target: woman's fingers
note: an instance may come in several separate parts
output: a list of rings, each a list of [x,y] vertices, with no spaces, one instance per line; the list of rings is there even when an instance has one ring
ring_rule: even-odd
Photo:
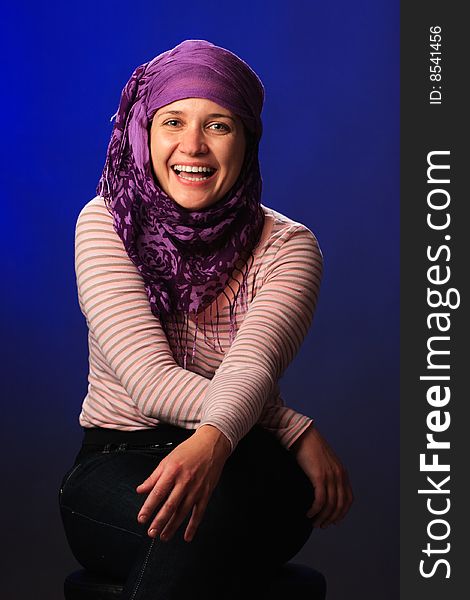
[[[148,533],[150,537],[156,537],[160,535],[173,516],[177,513],[183,501],[184,490],[184,486],[180,485],[176,485],[166,499],[159,509],[157,514],[152,521],[148,529]]]
[[[191,516],[185,531],[184,536],[185,541],[189,542],[193,539],[205,512],[209,500],[210,494],[206,493],[196,501],[196,494],[189,495],[180,505],[178,509],[173,516],[168,522],[163,531],[161,536],[164,541],[168,541],[172,537],[186,517],[191,511]]]
[[[138,521],[143,524],[154,514],[154,518],[148,528],[148,535],[153,538],[160,536],[163,541],[169,540],[196,504],[198,508],[192,513],[188,529],[192,540],[202,518],[210,496],[209,490],[186,478],[178,480],[174,477],[166,478],[162,475],[155,486],[150,492],[138,515]]]
[[[352,504],[354,499],[352,490],[348,475],[346,471],[344,471],[344,485],[345,495],[343,508],[341,512],[336,521],[339,521],[343,519],[349,510]]]
[[[184,536],[185,541],[189,542],[193,539],[202,520],[209,500],[209,496],[200,497],[196,504],[196,494],[190,494],[185,499],[180,501],[178,506],[174,509],[174,504],[178,500],[172,501],[171,496],[161,509],[149,528],[149,535],[152,537],[160,536],[163,541],[169,541],[173,536],[187,516],[191,511],[191,516],[185,531]],[[184,493],[180,488],[180,499]]]
[[[161,477],[150,491],[138,514],[137,520],[138,518],[139,523],[145,523],[155,511],[169,495],[172,489],[173,485],[171,480]]]
[[[330,475],[327,480],[326,485],[326,500],[321,511],[317,514],[313,523],[315,527],[326,527],[329,521],[329,518],[336,508],[337,502],[337,495],[336,482]]]
[[[174,535],[189,513],[191,512],[191,516],[183,538],[188,542],[192,541],[198,526],[202,518],[204,511],[200,508],[203,504],[201,500],[199,507],[194,503],[194,496],[192,495],[181,502],[177,510],[173,514],[161,531],[160,537],[164,541],[169,541]],[[193,533],[188,535],[188,532],[192,532]]]
[[[316,477],[312,483],[315,491],[315,495],[314,502],[312,506],[309,510],[307,514],[307,518],[312,518],[319,513],[322,509],[327,499],[325,481],[323,477]]]
[[[189,523],[188,524],[184,536],[185,541],[189,542],[193,540],[199,526],[201,522],[207,506],[209,500],[209,496],[205,496],[207,497],[202,498],[194,505]]]
[[[347,472],[344,468],[342,474],[342,479],[338,483],[338,506],[336,511],[334,515],[332,515],[331,520],[332,523],[337,523],[343,519],[349,510],[353,501],[353,495]]]
[[[149,492],[155,484],[154,480],[149,478],[149,479],[145,481],[136,488],[137,493],[141,494]]]
[[[316,517],[313,523],[315,527],[326,527],[341,520],[346,514],[350,508],[353,500],[353,496],[349,480],[345,471],[344,474],[330,475],[326,482],[319,484],[315,487],[315,501],[311,508],[306,515],[310,518]]]
[[[146,480],[137,486],[136,490],[138,494],[147,493],[154,487],[158,480],[160,476],[160,470],[158,466]]]
[[[336,488],[336,502],[331,513],[326,517],[322,524],[323,527],[326,527],[332,524],[337,522],[344,509],[345,497],[346,491],[340,480],[339,482],[338,480]]]
[[[162,532],[161,537],[162,541],[167,541],[171,539],[182,523],[190,512],[194,505],[194,497],[192,494],[191,497],[186,498],[180,505],[177,511],[173,515],[166,525]]]
[[[315,428],[309,427],[290,447],[299,465],[310,480],[315,492],[314,502],[305,515],[309,518],[314,518],[314,526],[325,527],[342,519],[348,511],[353,501],[353,497],[348,475],[341,462],[327,442]]]
[[[149,537],[161,536],[164,541],[172,536],[196,504],[199,508],[192,513],[190,535],[194,535],[210,496],[219,479],[224,465],[229,455],[228,448],[229,442],[223,440],[224,435],[211,425],[204,425],[189,438],[181,443],[167,456],[162,461],[149,478],[136,488],[137,493],[149,493],[137,517],[140,523],[144,523],[152,517],[152,521],[148,529]]]
[[[313,486],[315,489],[315,499],[314,503],[307,513],[308,518],[316,517],[314,523],[314,527],[326,527],[341,520],[347,513],[353,501],[353,496],[347,473],[343,468],[337,468],[336,465],[328,475],[324,474],[317,477]]]

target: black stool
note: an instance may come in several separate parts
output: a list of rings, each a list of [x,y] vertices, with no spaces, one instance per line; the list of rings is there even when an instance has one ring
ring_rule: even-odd
[[[292,563],[287,563],[275,571],[273,578],[270,583],[270,587],[266,591],[266,599],[272,600],[324,600],[326,596],[326,579],[320,572],[303,565]],[[65,579],[64,586],[65,600],[117,600],[123,590],[123,582],[89,572],[85,570],[79,570],[72,573]],[[263,598],[259,597],[259,600],[266,600]]]

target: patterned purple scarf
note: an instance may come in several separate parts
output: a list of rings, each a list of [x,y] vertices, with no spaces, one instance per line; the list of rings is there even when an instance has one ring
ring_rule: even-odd
[[[262,185],[258,159],[258,148],[262,127],[260,115],[264,98],[264,89],[259,79],[249,66],[233,53],[202,40],[187,40],[136,69],[123,90],[108,149],[105,165],[97,190],[113,216],[114,226],[128,254],[143,278],[152,312],[158,317],[168,336],[168,322],[172,322],[177,334],[177,361],[185,367],[188,348],[188,319],[192,315],[198,329],[198,315],[214,302],[242,264],[242,282],[230,303],[230,343],[234,337],[237,304],[246,300],[248,264],[262,231],[264,216],[260,203]],[[239,116],[247,133],[246,153],[240,175],[231,190],[214,204],[202,210],[192,211],[179,205],[160,188],[152,173],[149,145],[149,132],[153,115],[160,108],[174,101],[192,97],[209,99]],[[176,313],[183,314],[183,326],[178,325]],[[193,341],[192,356],[194,360],[196,336]]]

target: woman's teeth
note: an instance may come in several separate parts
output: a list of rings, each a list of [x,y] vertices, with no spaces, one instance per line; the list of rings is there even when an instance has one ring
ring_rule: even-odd
[[[182,178],[187,180],[194,181],[202,181],[208,179],[216,170],[210,167],[197,166],[177,165],[173,165],[172,168],[177,175]],[[190,173],[203,173],[207,174],[201,177],[196,177],[193,175],[187,175]]]

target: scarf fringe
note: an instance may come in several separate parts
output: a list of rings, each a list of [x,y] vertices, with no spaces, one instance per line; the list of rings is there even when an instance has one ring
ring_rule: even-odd
[[[210,342],[207,336],[207,326],[205,310],[203,311],[202,328],[200,322],[200,313],[194,313],[195,331],[191,342],[189,338],[189,325],[190,313],[182,313],[182,322],[178,319],[176,314],[169,315],[176,341],[176,361],[186,370],[188,365],[188,351],[190,347],[190,363],[194,364],[198,334],[203,334],[203,341],[215,351],[224,352],[220,338],[219,326],[220,322],[219,295],[209,307],[210,323],[212,338],[216,343]],[[238,282],[238,288],[236,293],[229,282],[228,286],[234,295],[232,301],[223,289],[222,294],[228,299],[229,313],[229,345],[231,346],[235,339],[238,328],[237,314],[248,312],[248,274],[255,259],[250,253],[250,264],[245,262],[242,270],[237,267],[233,268],[242,274],[242,283]],[[165,333],[169,338],[168,324],[165,319],[161,317],[161,320]],[[251,295],[253,297],[255,285],[255,277],[253,276]],[[214,303],[216,312],[214,325],[213,310]]]

